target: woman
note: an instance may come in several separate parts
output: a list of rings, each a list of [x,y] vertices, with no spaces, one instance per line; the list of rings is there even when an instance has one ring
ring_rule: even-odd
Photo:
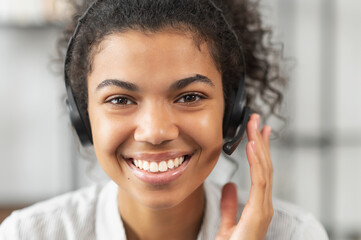
[[[96,186],[67,194],[14,213],[1,226],[0,235],[12,239],[220,239],[327,239],[323,229],[312,216],[295,212],[293,208],[283,206],[273,209],[272,196],[272,166],[269,150],[269,137],[272,129],[267,125],[260,131],[260,115],[252,114],[249,119],[245,105],[255,108],[255,102],[259,95],[272,114],[280,102],[281,94],[270,83],[277,84],[281,77],[272,75],[278,68],[266,58],[273,52],[262,44],[264,34],[255,5],[244,1],[180,0],[175,1],[153,0],[98,0],[80,11],[67,39],[71,39],[68,47],[65,68],[65,76],[71,112],[79,115],[74,123],[82,142],[89,142],[93,144],[98,161],[112,181],[104,186]],[[225,185],[222,190],[213,184],[205,182],[218,160],[224,141],[237,135],[232,143],[224,145],[225,152],[230,153],[239,141],[238,127],[246,129],[249,141],[246,147],[247,157],[250,167],[252,185],[248,200],[244,201],[243,195],[238,202],[235,184],[230,183]],[[236,120],[237,124],[232,126],[233,115],[240,107],[243,113]],[[249,94],[246,100],[244,92],[245,88]],[[243,83],[246,71],[246,89]]]

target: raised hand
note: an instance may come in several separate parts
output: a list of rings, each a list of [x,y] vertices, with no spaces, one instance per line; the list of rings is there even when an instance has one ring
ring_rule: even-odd
[[[216,240],[222,240],[226,239],[235,240],[260,240],[265,238],[267,230],[273,215],[272,191],[273,168],[270,156],[269,145],[269,137],[272,129],[268,126],[263,127],[262,131],[259,131],[260,117],[258,114],[252,114],[247,126],[247,133],[249,141],[246,147],[247,156],[250,168],[251,186],[249,197],[241,216],[240,220],[236,223],[237,210],[238,204],[236,186],[232,183],[228,183],[223,187],[221,203],[221,221],[220,228],[217,235]]]

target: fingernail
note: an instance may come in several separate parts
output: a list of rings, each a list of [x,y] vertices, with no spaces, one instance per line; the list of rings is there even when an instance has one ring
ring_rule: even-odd
[[[258,125],[257,120],[254,120],[254,127],[257,131],[258,128]]]
[[[256,148],[255,141],[251,141],[251,145],[253,152],[256,152]]]

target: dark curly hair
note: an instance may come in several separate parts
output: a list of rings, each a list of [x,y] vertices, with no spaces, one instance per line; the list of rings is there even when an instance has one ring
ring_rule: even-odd
[[[225,105],[227,110],[229,93],[236,85],[244,67],[246,72],[247,105],[257,112],[261,113],[262,117],[266,120],[271,114],[279,117],[278,112],[283,96],[281,91],[286,80],[280,75],[279,61],[281,54],[280,50],[269,42],[268,38],[271,34],[271,30],[263,28],[258,1],[248,0],[191,0],[98,0],[90,10],[83,21],[78,33],[74,40],[70,61],[66,69],[76,99],[84,116],[87,116],[87,77],[92,69],[92,60],[98,45],[107,35],[118,32],[124,32],[131,29],[146,32],[155,32],[163,30],[168,30],[191,33],[196,44],[207,43],[214,61],[222,76]],[[75,4],[75,14],[72,21],[64,32],[64,36],[59,41],[59,49],[63,54],[68,41],[72,35],[80,17],[93,1],[83,0],[82,4]],[[241,66],[241,54],[239,44],[242,48],[246,66]],[[217,10],[213,3],[224,13]],[[238,39],[234,35],[234,31]]]

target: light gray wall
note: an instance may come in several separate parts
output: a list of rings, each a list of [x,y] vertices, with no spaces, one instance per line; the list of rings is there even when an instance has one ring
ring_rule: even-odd
[[[1,27],[0,32],[0,50],[1,54],[0,61],[0,138],[0,204],[8,204],[25,203],[48,197],[69,190],[72,184],[71,166],[72,162],[70,150],[70,135],[67,127],[68,123],[68,117],[63,107],[62,98],[64,87],[60,77],[56,77],[49,70],[49,61],[55,54],[55,40],[60,32],[56,29],[46,27],[22,28]]]
[[[267,2],[268,6],[264,5],[263,11],[268,21],[275,25],[274,39],[285,43],[285,58],[295,58],[283,110],[288,122],[281,139],[272,141],[272,157],[274,164],[274,196],[297,204],[316,215],[326,226],[335,239],[353,239],[345,235],[352,233],[361,234],[361,177],[359,173],[361,166],[361,97],[359,93],[361,86],[361,35],[360,22],[361,2],[352,0],[273,0]],[[64,89],[62,77],[49,72],[49,59],[55,55],[55,42],[60,33],[60,28],[50,26],[25,28],[2,26],[0,32],[0,205],[35,202],[79,187],[104,178],[97,166],[91,149],[82,150],[82,157],[77,154],[77,142],[73,137],[64,103]],[[242,145],[233,156],[239,163],[238,175],[233,179],[240,186],[247,189],[250,183],[247,163]],[[220,161],[212,177],[221,182],[225,182],[232,167],[227,161]],[[92,174],[90,168],[94,164],[95,170]]]

